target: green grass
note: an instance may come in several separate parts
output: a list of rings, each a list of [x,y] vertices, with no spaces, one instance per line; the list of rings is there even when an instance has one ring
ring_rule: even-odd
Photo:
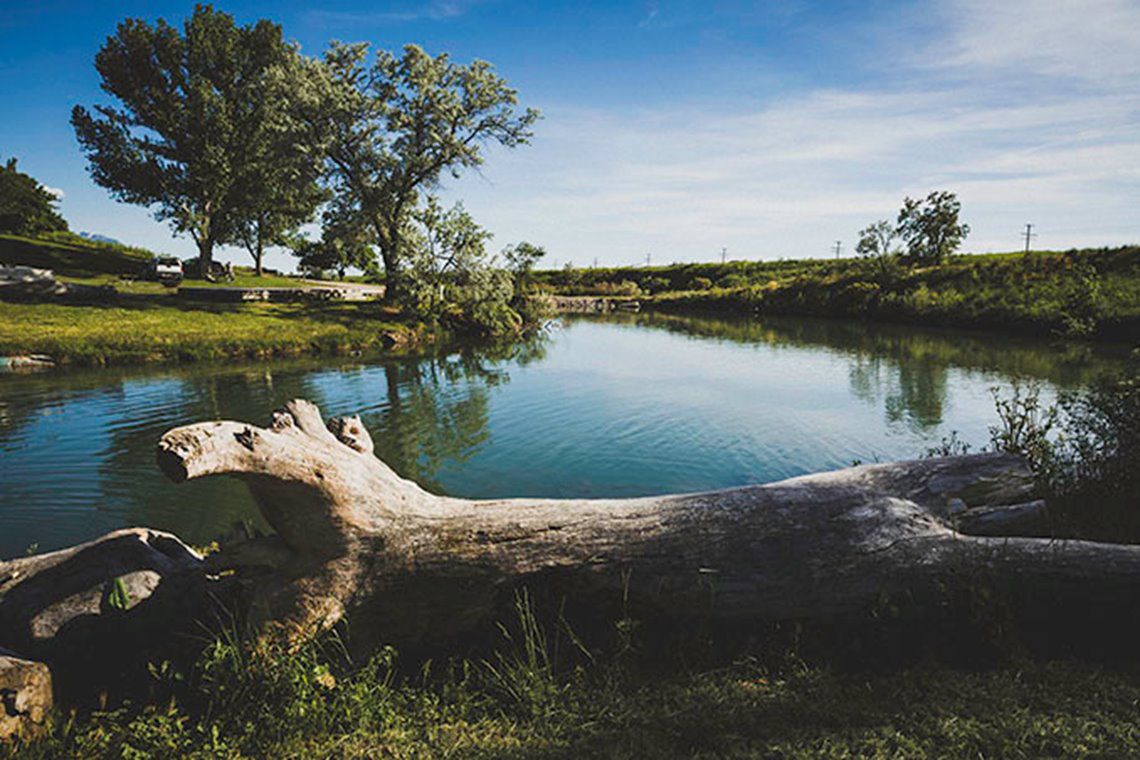
[[[642,298],[649,307],[661,310],[867,318],[908,323],[1009,330],[1044,335],[1066,334],[1074,336],[1134,341],[1140,333],[1140,247],[1050,252],[954,256],[942,266],[921,268],[880,267],[874,262],[853,259],[764,262],[738,262],[615,269],[591,269],[538,273],[537,280],[555,291],[566,293],[604,293],[627,281],[649,295]]]
[[[306,289],[318,286],[300,279],[285,276],[268,274],[258,277],[242,267],[238,267],[232,281],[211,282],[198,279],[185,279],[181,286],[197,288],[298,288]],[[66,282],[92,286],[113,286],[118,293],[134,295],[167,295],[175,292],[177,288],[168,288],[157,282],[140,280],[130,275],[103,274],[78,277],[74,276],[60,276],[56,279]]]
[[[28,745],[0,746],[0,757],[29,758],[86,757],[566,757],[755,757],[850,758],[1137,756],[1140,751],[1140,675],[1132,668],[1110,668],[1077,661],[1029,661],[979,671],[925,663],[873,672],[837,671],[785,658],[771,665],[748,655],[720,667],[693,668],[677,663],[651,669],[613,657],[558,671],[520,644],[507,646],[491,659],[451,660],[417,668],[399,667],[393,651],[386,649],[365,663],[352,664],[335,644],[311,644],[287,655],[254,654],[223,639],[208,648],[194,670],[180,678],[167,667],[155,667],[151,703],[81,716],[53,715],[45,737]]]
[[[422,329],[401,319],[399,314],[376,303],[262,304],[199,304],[185,302],[172,295],[160,296],[123,296],[106,305],[26,304],[0,302],[0,355],[45,354],[64,364],[91,365],[160,362],[181,362],[239,357],[259,358],[313,354],[337,354],[383,348],[387,343],[411,341],[422,335]]]

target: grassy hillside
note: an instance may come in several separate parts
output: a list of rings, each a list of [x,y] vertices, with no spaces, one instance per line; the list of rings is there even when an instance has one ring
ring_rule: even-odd
[[[853,259],[689,264],[655,267],[579,269],[537,273],[536,279],[556,292],[640,296],[652,307],[664,310],[855,317],[927,324],[1006,329],[1042,334],[1064,334],[1133,341],[1140,332],[1140,246],[1106,249],[954,256],[943,266],[918,268]]]
[[[41,238],[30,238],[11,235],[0,235],[0,263],[11,265],[23,265],[51,269],[58,275],[84,278],[102,275],[138,274],[154,254],[143,249],[103,242],[95,242],[70,233],[53,233]]]

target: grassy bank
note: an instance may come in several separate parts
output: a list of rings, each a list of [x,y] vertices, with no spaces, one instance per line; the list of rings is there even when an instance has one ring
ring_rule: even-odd
[[[45,354],[62,364],[89,365],[194,361],[231,358],[260,358],[367,351],[425,338],[424,327],[406,322],[399,314],[376,303],[267,304],[191,304],[171,296],[122,297],[104,305],[0,303],[0,355]]]
[[[841,670],[804,663],[791,653],[744,656],[718,666],[649,665],[635,655],[595,655],[575,666],[555,663],[545,638],[512,641],[484,658],[401,665],[389,649],[367,662],[352,664],[334,643],[313,644],[289,655],[257,656],[223,641],[209,647],[197,665],[181,676],[165,666],[154,668],[152,705],[52,719],[46,738],[30,745],[0,747],[0,757],[550,757],[998,757],[1021,758],[1094,756],[1123,757],[1140,754],[1140,728],[1136,721],[1140,676],[1136,670],[1074,661],[1019,661],[977,671],[928,662],[875,670]]]
[[[1064,335],[1135,341],[1140,332],[1140,246],[1108,249],[954,256],[941,266],[920,268],[857,259],[691,264],[656,267],[580,269],[538,273],[537,280],[559,293],[638,296],[650,308],[677,311],[853,317],[920,324],[1010,330],[1042,335]]]
[[[63,282],[113,287],[118,295],[105,303],[83,304],[64,302],[0,303],[0,355],[45,354],[61,364],[84,365],[170,363],[237,358],[264,358],[368,351],[424,339],[425,327],[378,303],[214,304],[186,302],[158,283],[134,280],[153,253],[118,244],[89,241],[69,233],[56,233],[39,239],[0,234],[0,262],[52,269]],[[196,287],[306,287],[299,279],[268,275],[256,278],[249,270],[238,268],[234,282],[216,283],[194,280],[186,283]]]

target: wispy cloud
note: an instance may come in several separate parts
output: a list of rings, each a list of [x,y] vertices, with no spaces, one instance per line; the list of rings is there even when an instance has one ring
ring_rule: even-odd
[[[466,179],[456,190],[503,241],[534,236],[564,260],[633,262],[652,249],[659,261],[711,258],[725,245],[733,255],[752,258],[823,255],[837,238],[850,250],[857,230],[874,219],[893,217],[903,197],[942,188],[958,192],[974,232],[967,244],[972,251],[1016,248],[1018,229],[1029,220],[1040,226],[1041,244],[1058,247],[1140,240],[1140,221],[1133,206],[1140,193],[1140,64],[1133,46],[1120,45],[1119,28],[1140,29],[1131,19],[1137,8],[1114,0],[1094,0],[1109,16],[1087,20],[1066,11],[1036,22],[1024,38],[1011,32],[1012,20],[1033,10],[1022,0],[1000,7],[964,0],[956,6],[958,21],[945,36],[933,40],[901,85],[809,91],[741,113],[736,102],[718,107],[678,104],[656,110],[549,108],[534,147],[494,157],[485,174],[492,183]],[[1063,42],[1034,43],[1039,35],[1054,35]],[[1027,77],[1038,83],[1028,95],[1022,87]]]
[[[367,26],[391,22],[436,21],[453,19],[464,15],[473,7],[480,4],[481,0],[430,0],[429,2],[392,4],[392,7],[365,11],[343,11],[332,9],[317,9],[309,12],[308,17],[315,22],[330,25],[363,25]]]
[[[1028,77],[1068,80],[1102,89],[1135,82],[1140,66],[1140,46],[1135,43],[1140,27],[1140,5],[1132,0],[1083,0],[1079,2],[1044,2],[1040,0],[958,0],[933,9],[950,31],[946,37],[927,51],[925,65],[951,72],[959,71],[971,75],[984,74],[1017,79]]]

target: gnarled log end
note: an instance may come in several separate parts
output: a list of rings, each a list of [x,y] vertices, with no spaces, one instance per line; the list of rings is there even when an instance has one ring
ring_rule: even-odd
[[[259,430],[251,426],[236,422],[220,421],[179,427],[165,433],[157,444],[156,462],[161,471],[174,482],[179,483],[205,475],[248,470],[248,464]]]

